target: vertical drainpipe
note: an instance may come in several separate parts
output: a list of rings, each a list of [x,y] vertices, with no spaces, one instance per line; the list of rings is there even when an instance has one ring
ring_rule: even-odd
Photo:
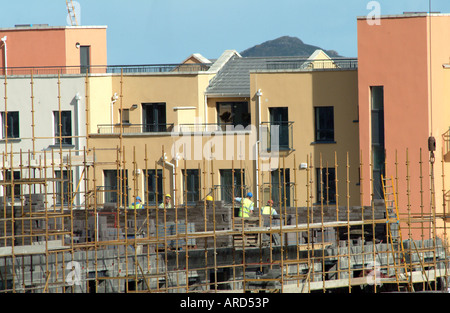
[[[79,115],[80,106],[79,104],[81,99],[80,94],[77,92],[75,96],[75,106],[74,110],[75,116],[75,155],[79,155],[80,144],[79,143],[80,137],[79,139],[80,133],[80,122],[79,118],[80,114]],[[78,164],[75,169],[76,172],[75,177],[77,177],[77,181],[79,181],[81,177],[80,176],[80,170]],[[80,205],[80,193],[78,192],[76,196],[76,206]]]
[[[113,107],[115,102],[117,101],[118,97],[117,93],[114,93],[114,94],[111,99],[110,116],[111,114],[110,120],[111,118],[111,133],[114,133],[114,129],[113,112]]]
[[[172,169],[172,175],[173,193],[173,205],[175,206],[176,193],[175,188],[175,169],[178,168],[178,158],[179,160],[178,153],[175,157],[175,164],[168,162],[167,159],[165,152],[163,160],[165,164],[169,165]]]
[[[207,118],[207,96],[205,93],[204,100],[204,115],[205,131],[206,131],[208,121]]]
[[[256,159],[256,189],[257,187],[256,194],[256,203],[258,207],[259,205],[259,189],[258,191],[259,185],[259,148],[261,132],[261,98],[262,92],[261,94],[261,89],[258,89],[257,93],[256,93],[258,105],[258,130],[257,139],[255,147],[256,151],[255,155]]]
[[[7,37],[6,35],[0,39],[3,43],[4,47],[4,56],[5,62],[4,66],[5,70],[5,74],[6,74],[7,68],[7,45],[6,43]]]

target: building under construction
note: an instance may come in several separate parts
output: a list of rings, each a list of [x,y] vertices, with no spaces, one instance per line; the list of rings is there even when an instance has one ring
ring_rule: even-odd
[[[358,19],[359,58],[330,58],[323,50],[306,57],[245,58],[230,49],[213,61],[195,53],[179,64],[127,66],[93,65],[106,63],[106,27],[25,25],[0,30],[2,44],[0,106],[1,133],[0,228],[0,292],[67,293],[118,293],[133,292],[188,293],[237,292],[324,293],[448,291],[448,238],[447,229],[449,140],[447,120],[450,42],[441,29],[449,29],[450,17],[444,14],[408,14],[384,17],[385,28],[368,27],[363,19]],[[405,24],[426,29],[427,23],[433,23],[432,54],[414,54],[402,63],[376,59],[376,55],[401,55],[405,44],[392,39],[393,34],[407,35],[414,49],[427,42],[428,34],[404,33]],[[239,217],[240,202],[251,191],[255,209],[250,217]],[[56,55],[49,57],[40,45],[29,47],[30,38],[52,40]],[[277,214],[261,214],[270,199]],[[26,60],[18,54],[25,50],[34,52]],[[405,65],[412,75],[400,75]],[[406,91],[399,84],[416,86]],[[142,198],[142,209],[133,205]],[[168,194],[171,202],[163,202]]]
[[[39,162],[29,162],[30,154],[24,153],[17,156],[22,161],[17,168],[12,167],[10,156],[3,154],[4,162],[3,172],[20,169],[21,173],[35,172],[34,178],[2,180],[2,187],[14,192],[26,186],[29,192],[21,192],[20,197],[2,198],[1,215],[1,272],[2,292],[225,292],[361,292],[446,290],[448,281],[447,264],[447,242],[445,236],[436,236],[446,229],[437,229],[437,220],[444,218],[433,211],[418,216],[400,215],[395,201],[374,201],[371,206],[351,206],[344,200],[334,204],[324,203],[302,207],[282,205],[276,208],[278,215],[261,215],[257,213],[248,218],[237,217],[238,203],[221,201],[176,204],[173,208],[146,205],[141,209],[131,209],[127,207],[99,201],[105,191],[92,186],[82,193],[83,209],[74,205],[75,192],[47,192],[49,185],[70,184],[71,179],[44,175],[50,167],[61,166],[70,171],[72,167],[81,166],[84,176],[76,185],[93,183],[90,179],[98,166],[92,153],[83,152],[78,158],[67,157],[62,164],[57,162],[60,152],[53,151]],[[295,181],[293,187],[311,190],[314,183],[310,174],[313,164],[308,164],[308,181]],[[216,199],[220,197],[218,188],[203,186],[204,191]],[[413,240],[410,236],[412,228],[422,231],[422,239]],[[395,195],[395,186],[387,179],[386,198],[390,189]],[[337,196],[344,199],[348,197],[347,190],[342,190]],[[215,171],[209,172],[200,167],[202,175],[212,175]],[[67,205],[61,205],[64,201],[57,198],[69,196]],[[237,194],[243,190],[230,190]],[[123,196],[116,190],[118,198]]]

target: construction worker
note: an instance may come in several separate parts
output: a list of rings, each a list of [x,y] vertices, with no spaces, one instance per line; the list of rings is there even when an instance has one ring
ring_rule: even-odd
[[[129,209],[143,209],[143,206],[141,198],[138,195],[136,198],[136,203],[131,203],[129,207]]]
[[[212,209],[213,207],[213,197],[209,195],[208,195],[205,200],[206,200],[206,206],[208,209]]]
[[[252,200],[251,199],[253,196],[251,192],[248,192],[245,198],[243,199],[239,198],[235,198],[235,200],[241,202],[241,204],[238,216],[241,217],[250,217],[250,216],[253,212],[253,208],[254,204]]]
[[[159,208],[172,208],[171,201],[170,203],[171,199],[171,198],[170,194],[166,194],[165,197],[164,202],[159,205]]]
[[[267,205],[261,208],[261,214],[264,215],[276,215],[278,214],[274,208],[273,207],[273,200],[268,200],[267,203]]]

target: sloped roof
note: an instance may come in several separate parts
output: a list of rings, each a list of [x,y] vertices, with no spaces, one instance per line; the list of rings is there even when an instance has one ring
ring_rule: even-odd
[[[204,57],[199,53],[194,53],[185,59],[182,63],[182,64],[189,63],[201,63],[205,64],[212,63],[210,60]]]
[[[259,70],[269,70],[286,69],[285,65],[289,62],[289,67],[292,67],[292,62],[297,63],[296,68],[299,68],[308,58],[294,57],[245,57],[245,58],[235,55],[229,60],[211,81],[206,91],[207,95],[245,96],[250,96],[250,71]]]
[[[239,96],[246,97],[250,96],[250,71],[265,71],[269,70],[274,71],[306,71],[320,69],[337,69],[356,68],[355,60],[343,58],[331,58],[323,51],[319,49],[314,52],[311,56],[299,57],[301,56],[291,57],[242,57],[237,53],[232,55],[225,63],[221,63],[222,67],[210,82],[206,90],[206,94],[210,96]]]

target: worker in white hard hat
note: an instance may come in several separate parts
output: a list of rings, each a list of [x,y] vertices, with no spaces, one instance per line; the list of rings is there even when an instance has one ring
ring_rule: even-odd
[[[172,208],[171,200],[171,196],[170,194],[166,194],[164,200],[164,202],[159,205],[159,208]]]

